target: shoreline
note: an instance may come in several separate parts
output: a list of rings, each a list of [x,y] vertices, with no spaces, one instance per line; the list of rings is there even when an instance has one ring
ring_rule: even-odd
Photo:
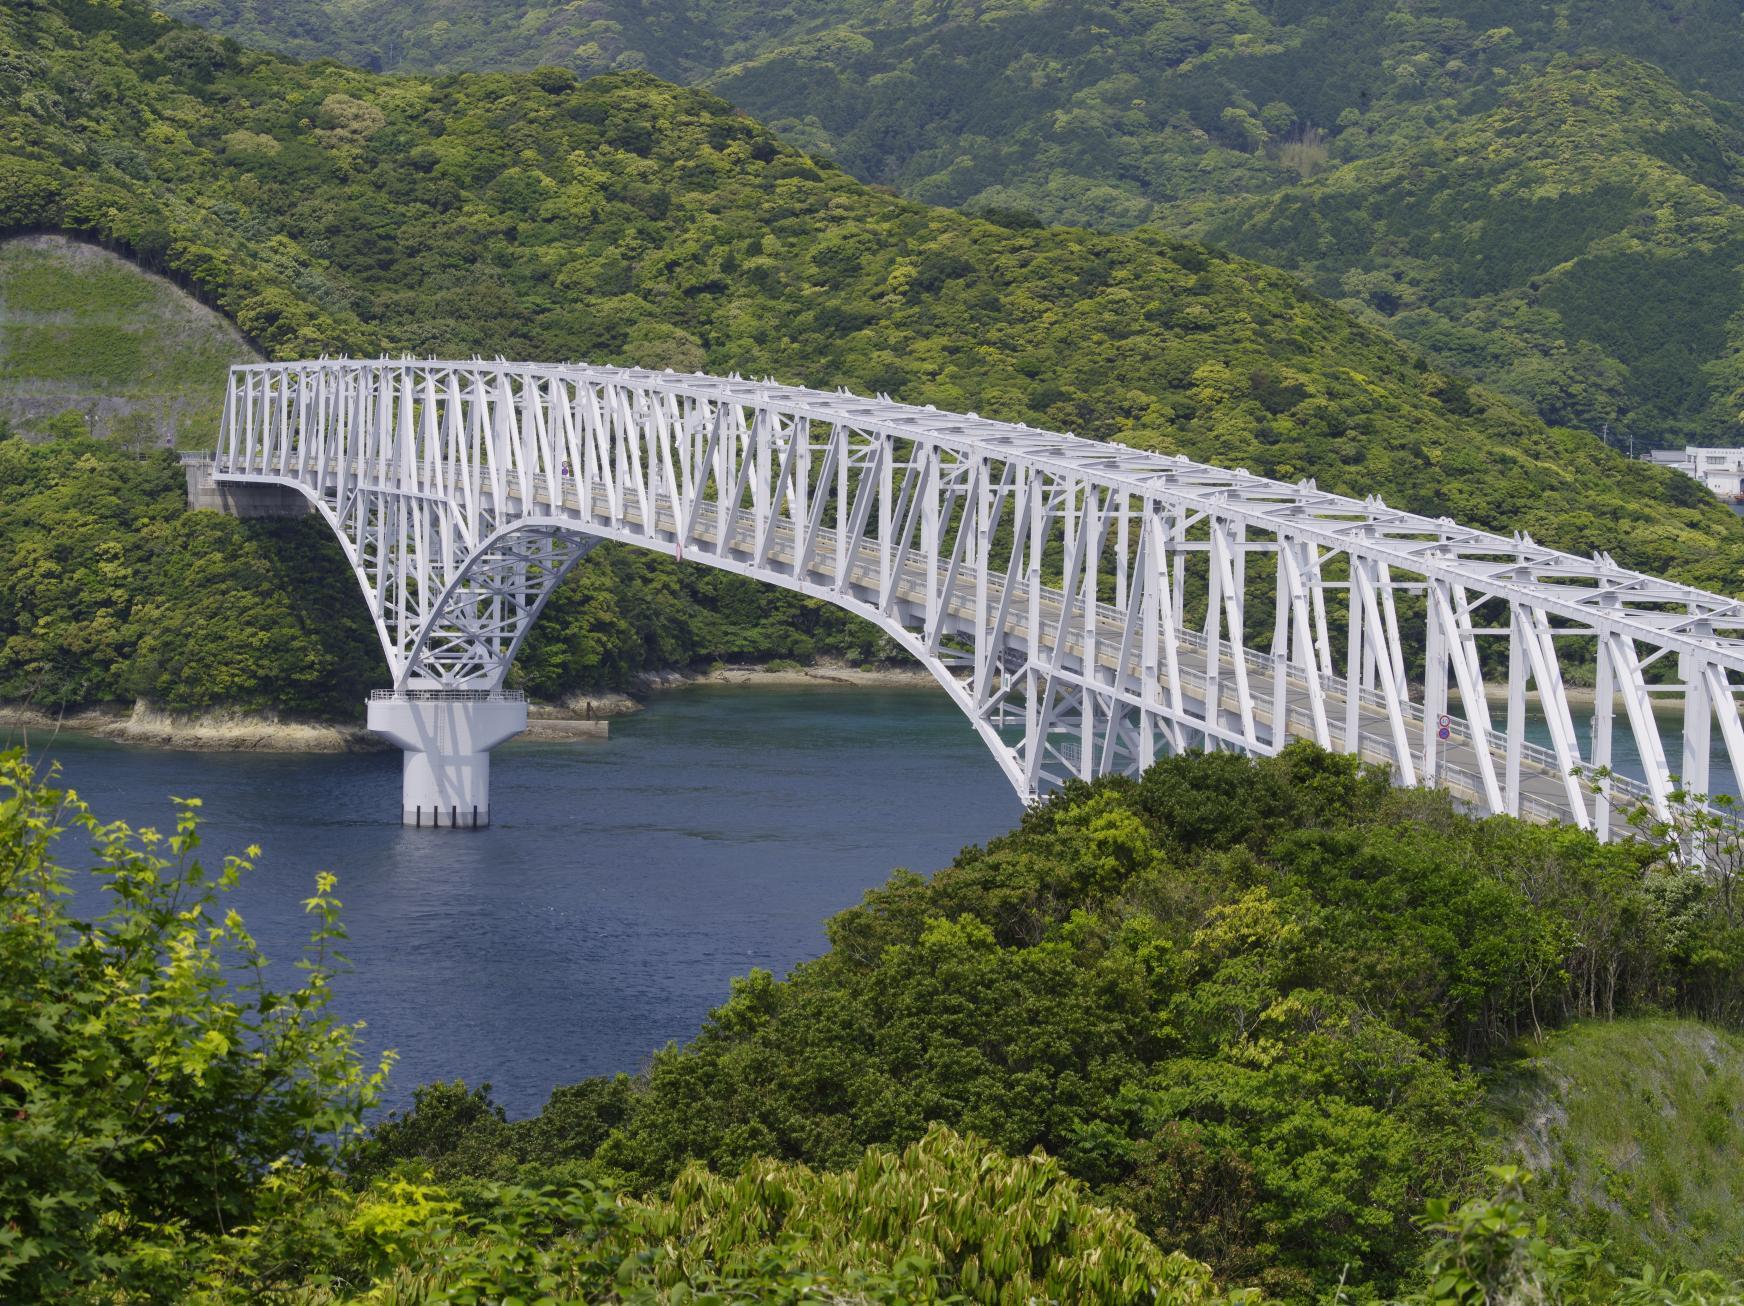
[[[237,751],[322,754],[389,752],[394,747],[358,722],[283,719],[271,713],[245,713],[221,709],[204,713],[172,713],[143,702],[89,706],[57,714],[25,704],[0,704],[0,733],[7,747],[65,731],[140,748],[195,751]],[[727,664],[652,672],[640,678],[633,693],[613,690],[574,694],[556,704],[529,703],[528,727],[514,739],[529,742],[569,742],[608,739],[610,719],[641,712],[657,694],[708,686],[840,689],[936,688],[934,675],[918,664],[853,665],[831,659],[803,665],[777,659],[773,663]],[[1590,712],[1597,700],[1592,687],[1570,685],[1565,691],[1572,709]],[[1682,710],[1680,701],[1656,695],[1653,701],[1656,716],[1677,716]],[[1485,696],[1493,708],[1507,703],[1506,688],[1488,685]],[[1527,704],[1537,706],[1541,697],[1535,688],[1526,693]],[[1620,696],[1615,711],[1624,712]]]
[[[657,694],[705,686],[807,687],[841,689],[937,687],[938,681],[923,666],[896,664],[853,665],[833,660],[820,660],[807,666],[776,660],[772,663],[716,664],[705,669],[671,669],[642,675],[634,692],[602,691],[577,693],[563,700],[554,710],[581,714],[592,721],[627,715],[646,709],[647,701]],[[531,717],[553,709],[530,706]]]
[[[1597,705],[1597,690],[1589,686],[1564,686],[1564,692],[1570,709],[1592,711]],[[1681,698],[1662,694],[1649,694],[1655,716],[1679,716],[1683,711]],[[1493,708],[1499,704],[1505,707],[1508,700],[1506,687],[1485,685],[1485,698]],[[1624,717],[1626,709],[1623,697],[1619,694],[1613,696],[1613,713],[1620,719]],[[1537,689],[1529,689],[1524,696],[1528,706],[1541,706],[1541,695]],[[1457,689],[1450,686],[1449,703],[1457,703]]]
[[[141,702],[130,707],[119,704],[87,707],[56,714],[28,705],[0,703],[0,729],[11,743],[29,744],[33,739],[68,732],[144,748],[197,751],[247,751],[301,753],[357,753],[385,751],[393,747],[358,723],[282,720],[271,714],[219,710],[207,713],[172,713]]]
[[[35,744],[64,731],[140,748],[189,751],[330,754],[396,751],[393,745],[368,730],[364,723],[281,718],[271,713],[248,713],[222,709],[201,713],[173,713],[144,703],[91,705],[56,713],[26,704],[0,703],[0,735],[6,746]],[[643,711],[652,695],[703,685],[845,688],[933,687],[937,681],[920,666],[853,667],[844,663],[821,662],[808,666],[789,664],[716,665],[708,668],[656,672],[642,678],[634,695],[616,690],[574,695],[557,704],[529,703],[528,726],[514,741],[561,742],[608,739],[611,718]]]

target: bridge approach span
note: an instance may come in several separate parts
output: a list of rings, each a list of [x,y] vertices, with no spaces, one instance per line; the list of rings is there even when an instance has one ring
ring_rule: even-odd
[[[1138,772],[1163,752],[1204,746],[1267,754],[1300,737],[1389,766],[1399,784],[1444,786],[1478,809],[1573,823],[1609,835],[1624,804],[1668,814],[1676,784],[1655,717],[1656,701],[1671,700],[1682,723],[1681,784],[1702,794],[1716,726],[1735,775],[1744,775],[1744,736],[1735,699],[1744,682],[1744,605],[1732,599],[1552,549],[1316,489],[979,417],[750,380],[571,364],[326,360],[233,367],[213,474],[218,486],[279,485],[302,493],[336,531],[361,585],[395,681],[370,703],[370,722],[406,750],[403,814],[407,823],[469,826],[489,821],[489,749],[525,725],[525,706],[503,683],[518,646],[561,578],[600,540],[617,540],[793,589],[865,617],[934,673],[1025,799],[1079,777]],[[1592,789],[1574,771],[1610,767],[1619,729],[1631,737],[1641,773]],[[1578,728],[1573,704],[1589,700],[1591,721]]]

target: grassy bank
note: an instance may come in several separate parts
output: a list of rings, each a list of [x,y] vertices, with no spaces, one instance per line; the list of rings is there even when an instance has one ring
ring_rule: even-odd
[[[1539,1202],[1560,1232],[1613,1243],[1621,1255],[1705,1266],[1744,1266],[1744,1036],[1702,1022],[1663,1016],[1581,1023],[1560,1031],[1499,1080],[1491,1100],[1505,1131],[1505,1151],[1538,1174]]]
[[[256,356],[229,322],[168,282],[105,250],[52,235],[31,235],[0,243],[0,417],[29,436],[88,431],[142,448],[172,441],[185,448],[211,448],[215,444],[228,366]]]

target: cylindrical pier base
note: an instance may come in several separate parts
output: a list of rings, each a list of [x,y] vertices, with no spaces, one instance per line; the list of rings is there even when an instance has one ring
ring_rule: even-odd
[[[411,827],[478,829],[489,824],[490,749],[526,728],[527,711],[524,699],[471,691],[414,690],[372,697],[368,705],[368,726],[403,749],[402,820]]]

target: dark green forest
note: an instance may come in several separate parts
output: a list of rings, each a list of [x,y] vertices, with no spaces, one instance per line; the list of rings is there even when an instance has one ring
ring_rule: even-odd
[[[356,583],[326,523],[317,517],[241,521],[210,512],[187,512],[183,471],[170,453],[143,458],[115,442],[68,436],[42,444],[0,439],[0,699],[47,709],[142,699],[177,712],[228,709],[344,719],[358,716],[369,689],[386,684],[386,664]],[[629,687],[642,671],[716,661],[812,658],[822,653],[864,662],[892,655],[875,631],[838,608],[708,568],[674,566],[640,550],[604,546],[556,594],[522,651],[515,678],[528,692],[553,701],[580,689]]]
[[[1313,5],[1277,0],[894,4],[868,0],[766,5],[729,0],[546,6],[458,0],[304,0],[268,6],[241,0],[173,0],[170,11],[270,48],[408,72],[567,66],[585,74],[636,69],[704,86],[765,121],[786,140],[915,199],[1117,231],[1144,226],[1190,235],[1299,271],[1312,286],[1425,348],[1440,362],[1532,404],[1544,418],[1649,444],[1738,443],[1744,406],[1744,223],[1736,178],[1744,148],[1744,26],[1728,0],[1540,0],[1506,5],[1487,0],[1349,0]]]
[[[17,753],[0,760],[0,1158],[0,1282],[16,1300],[370,1301],[1306,1301],[1726,1303],[1738,1300],[1736,1203],[1708,1254],[1689,1238],[1645,1268],[1584,1239],[1583,1200],[1608,1210],[1629,1176],[1614,1168],[1595,1194],[1534,1185],[1508,1159],[1486,1106],[1486,1082],[1558,1027],[1614,1029],[1612,1059],[1649,1046],[1626,1015],[1653,1011],[1737,1027],[1744,935],[1728,876],[1681,865],[1676,837],[1602,845],[1578,831],[1460,815],[1444,795],[1392,789],[1385,774],[1300,744],[1273,760],[1201,754],[1161,762],[1141,778],[1074,786],[928,880],[904,871],[829,923],[830,951],[785,979],[749,972],[689,1045],[662,1050],[644,1072],[559,1087],[538,1116],[507,1122],[482,1086],[427,1085],[409,1111],[360,1128],[392,1065],[369,1066],[326,1000],[344,943],[339,884],[323,874],[308,904],[313,934],[296,988],[269,988],[253,941],[225,898],[257,854],[207,858],[192,806],[168,840],[109,824],[35,777]],[[1696,1168],[1734,1174],[1744,1135],[1737,1102],[1720,1100],[1691,1123]],[[1675,1197],[1655,1189],[1635,1219],[1643,1231],[1679,1224]],[[67,893],[94,873],[102,893]]]
[[[385,350],[608,361],[750,373],[973,411],[1277,475],[1506,531],[1732,592],[1744,576],[1744,524],[1685,477],[1623,459],[1584,433],[1548,426],[1272,270],[1146,229],[1122,236],[1040,228],[1015,217],[975,218],[874,193],[825,161],[799,153],[717,98],[628,73],[579,82],[568,71],[392,78],[258,54],[130,3],[49,2],[0,11],[0,231],[54,230],[101,242],[170,277],[226,314],[272,357]],[[563,594],[523,659],[526,686],[543,696],[627,680],[646,667],[731,657],[878,656],[875,640],[828,612],[648,560],[601,554]],[[39,616],[29,595],[8,601],[7,691],[54,703],[149,691],[178,706],[214,702],[213,693],[166,656],[101,658],[59,631],[97,624],[111,640],[143,642],[138,619],[98,611],[76,585],[58,616]],[[261,642],[279,620],[262,610],[223,700],[257,704],[282,685],[281,706],[320,711],[367,680],[355,624],[306,633],[320,644],[288,679]],[[25,480],[33,457],[64,466],[62,454],[11,453]]]

